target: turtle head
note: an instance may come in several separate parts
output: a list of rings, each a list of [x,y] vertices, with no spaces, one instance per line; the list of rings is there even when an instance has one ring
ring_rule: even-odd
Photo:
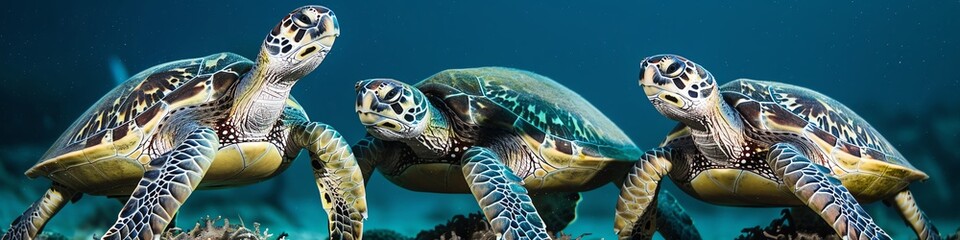
[[[393,79],[370,79],[361,81],[356,84],[357,97],[356,110],[360,120],[369,133],[380,139],[393,141],[414,139],[421,135],[430,123],[432,106],[423,93],[415,87]]]
[[[649,100],[660,113],[672,119],[689,124],[711,113],[720,100],[718,96],[716,82],[712,74],[699,65],[680,56],[667,54],[648,57],[641,62],[640,84]]]
[[[335,40],[340,34],[337,18],[331,10],[322,6],[305,6],[294,10],[281,20],[270,32],[264,40],[258,60],[258,65],[264,65],[269,75],[280,76],[280,81],[296,81],[312,71],[320,64],[332,47]]]

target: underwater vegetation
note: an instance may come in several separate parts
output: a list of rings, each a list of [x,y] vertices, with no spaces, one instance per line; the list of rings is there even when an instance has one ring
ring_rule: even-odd
[[[253,229],[248,229],[242,221],[240,224],[231,224],[229,219],[220,217],[214,218],[208,216],[198,221],[189,231],[183,231],[177,228],[169,229],[160,239],[179,240],[253,240],[280,239],[285,239],[286,234],[281,234],[274,239],[272,234],[268,233],[269,229],[265,229],[261,232],[259,223],[253,222]],[[222,220],[222,224],[218,223]]]
[[[489,225],[481,212],[477,212],[466,215],[456,215],[449,220],[444,224],[439,224],[431,230],[422,231],[416,235],[416,239],[432,239],[449,238],[457,236],[462,237],[482,237],[491,232],[489,230]]]
[[[782,239],[807,239],[811,240],[818,239],[840,239],[830,227],[815,214],[806,209],[794,208],[790,209],[783,209],[781,213],[781,217],[773,220],[768,226],[758,226],[742,229],[743,234],[734,239],[738,240],[759,240]],[[946,240],[956,240],[960,239],[960,227],[953,231],[942,231],[941,233]]]
[[[208,216],[199,220],[192,228],[187,231],[177,228],[168,229],[160,238],[166,240],[256,240],[279,239],[286,239],[287,234],[283,233],[276,237],[272,234],[268,233],[268,229],[260,230],[260,223],[253,222],[253,229],[246,228],[245,224],[242,221],[238,224],[231,224],[229,219],[220,217],[214,218]],[[41,235],[37,236],[36,240],[66,240],[71,239],[59,233],[48,231],[44,231]],[[0,231],[1,236],[4,231]]]
[[[746,228],[740,231],[744,233],[736,238],[736,240],[782,239],[839,239],[834,230],[817,216],[807,209],[794,208],[792,209],[784,209],[781,213],[781,217],[771,221],[770,225],[763,227],[759,226]]]
[[[478,212],[465,215],[455,215],[445,223],[436,225],[433,229],[420,231],[415,237],[407,237],[394,231],[382,229],[369,230],[364,233],[364,239],[387,240],[410,240],[415,239],[444,240],[465,239],[488,240],[493,240],[497,239],[496,232],[492,231],[489,224],[484,217],[482,212]],[[589,233],[583,234],[579,236],[568,235],[561,232],[556,234],[550,234],[559,240],[578,240],[590,235]]]

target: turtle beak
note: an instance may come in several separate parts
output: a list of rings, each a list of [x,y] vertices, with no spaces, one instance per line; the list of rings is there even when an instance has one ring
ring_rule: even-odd
[[[645,94],[649,97],[653,97],[659,94],[663,90],[658,85],[654,83],[653,79],[660,77],[659,72],[656,65],[648,64],[645,60],[642,66],[641,73],[641,77],[639,81],[640,86],[643,88]]]
[[[355,109],[362,124],[367,127],[371,127],[376,125],[382,121],[383,116],[376,114],[374,109],[379,102],[375,93],[376,87],[380,84],[375,84],[376,79],[370,79],[368,80],[358,81],[355,87],[357,96]]]
[[[336,17],[331,10],[329,13],[329,17],[322,18],[320,23],[326,31],[320,36],[319,43],[328,49],[332,47],[336,38],[340,37],[340,30],[338,21]]]
[[[370,112],[366,112],[358,111],[358,115],[361,122],[366,128],[374,127],[379,123],[382,118],[382,117],[377,114]]]
[[[370,110],[373,106],[375,100],[373,94],[358,93],[357,105],[356,106],[356,111],[362,124],[366,126],[374,125],[379,122],[382,117],[378,114],[374,113]]]

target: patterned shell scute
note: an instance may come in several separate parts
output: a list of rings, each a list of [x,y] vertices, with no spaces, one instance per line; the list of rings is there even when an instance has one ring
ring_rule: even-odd
[[[843,147],[839,150],[848,151],[854,149],[861,152],[850,153],[857,156],[864,155],[886,155],[877,159],[903,166],[914,168],[900,153],[867,122],[846,106],[831,98],[812,90],[797,86],[775,82],[741,79],[723,85],[720,90],[724,92],[735,92],[740,93],[758,102],[774,103],[840,141],[857,147]],[[757,118],[761,116],[743,116],[749,118]]]
[[[94,104],[71,125],[41,159],[41,161],[69,152],[75,151],[85,147],[84,142],[89,138],[133,120],[176,89],[200,76],[213,73],[229,68],[241,74],[249,70],[253,64],[250,60],[232,53],[220,53],[200,58],[188,59],[169,62],[152,67],[133,76],[103,96],[98,102]]]
[[[626,134],[601,112],[575,92],[549,78],[532,72],[502,67],[481,67],[483,68],[455,69],[443,71],[420,83],[420,85],[427,83],[443,84],[471,95],[482,96],[497,104],[501,108],[516,115],[529,125],[547,134],[567,140],[596,146],[598,151],[605,152],[604,148],[611,148],[611,152],[636,149],[635,145]]]

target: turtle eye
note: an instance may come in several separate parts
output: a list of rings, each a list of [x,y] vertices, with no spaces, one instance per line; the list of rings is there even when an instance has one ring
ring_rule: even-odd
[[[683,63],[679,61],[674,61],[668,65],[663,71],[664,75],[668,77],[674,77],[678,76],[685,67]]]
[[[312,27],[314,26],[314,22],[308,15],[301,12],[296,12],[292,17],[297,25],[298,26],[302,28],[307,28]]]
[[[393,103],[399,100],[401,88],[394,88],[386,92],[382,98],[386,103]]]

